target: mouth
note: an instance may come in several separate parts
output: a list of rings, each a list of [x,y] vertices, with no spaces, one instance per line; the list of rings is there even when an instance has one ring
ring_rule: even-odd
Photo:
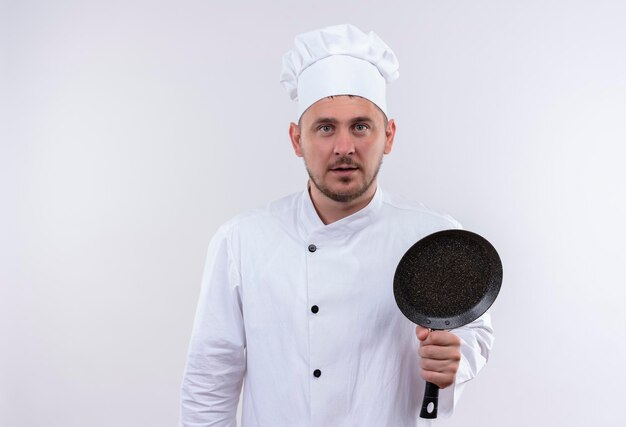
[[[331,166],[329,169],[333,171],[347,171],[354,170],[358,169],[358,165],[357,165],[353,163],[341,163]]]
[[[336,174],[344,175],[345,174],[349,174],[358,170],[358,167],[354,166],[340,166],[336,167],[330,168],[330,171]]]

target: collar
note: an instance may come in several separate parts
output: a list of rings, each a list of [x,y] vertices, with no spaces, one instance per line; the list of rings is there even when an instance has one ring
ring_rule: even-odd
[[[297,215],[298,215],[297,221],[300,234],[307,241],[314,237],[318,240],[328,238],[330,239],[355,233],[373,222],[380,212],[383,202],[383,194],[381,189],[378,184],[373,198],[364,208],[346,217],[327,225],[323,223],[314,206],[307,187],[301,194]]]

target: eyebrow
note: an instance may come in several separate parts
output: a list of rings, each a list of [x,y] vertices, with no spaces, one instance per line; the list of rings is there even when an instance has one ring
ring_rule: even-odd
[[[351,123],[362,122],[374,123],[374,120],[368,116],[361,116],[354,118]]]
[[[323,124],[337,124],[338,120],[334,118],[328,117],[321,117],[316,120],[311,124],[311,128],[315,128],[320,125]]]

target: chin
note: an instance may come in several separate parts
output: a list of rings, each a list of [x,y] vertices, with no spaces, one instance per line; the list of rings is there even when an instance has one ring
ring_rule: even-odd
[[[323,191],[324,194],[330,198],[336,201],[343,202],[350,202],[358,199],[368,192],[370,186],[359,185],[355,185],[348,188],[340,186],[333,188],[326,187],[326,191]]]

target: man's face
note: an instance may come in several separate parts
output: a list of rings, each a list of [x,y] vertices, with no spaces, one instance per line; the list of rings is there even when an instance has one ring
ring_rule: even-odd
[[[386,125],[384,114],[369,100],[355,96],[334,96],[319,100],[304,112],[299,125],[292,123],[290,127],[290,135],[296,156],[303,157],[312,183],[325,196],[337,202],[351,202],[367,194],[376,181],[376,177],[382,161],[383,154],[388,154],[391,150],[395,133],[395,125],[392,119]]]

